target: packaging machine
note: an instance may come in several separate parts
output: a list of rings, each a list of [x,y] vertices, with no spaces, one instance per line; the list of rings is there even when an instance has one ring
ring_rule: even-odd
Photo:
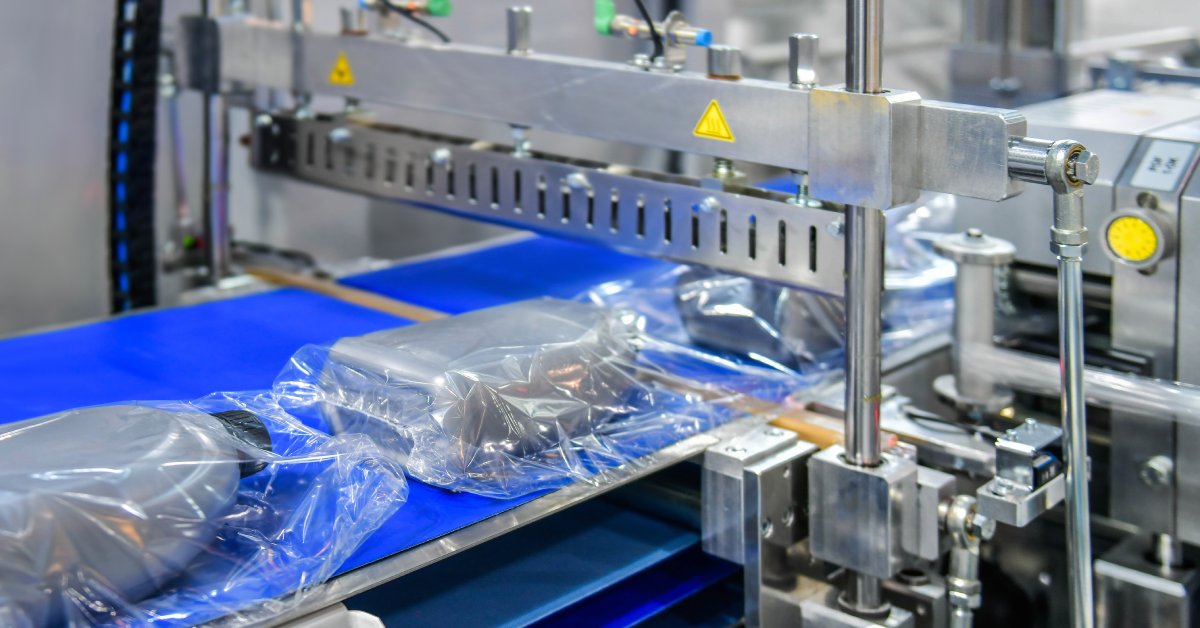
[[[649,13],[623,14],[607,0],[595,4],[596,35],[652,42],[652,51],[618,62],[545,54],[538,51],[539,15],[529,7],[489,8],[508,36],[505,49],[453,43],[436,28],[449,2],[368,0],[342,10],[339,31],[313,29],[305,1],[295,1],[290,22],[218,10],[181,19],[172,56],[177,89],[202,93],[206,132],[204,204],[177,264],[194,267],[199,283],[216,284],[236,271],[229,224],[230,116],[248,114],[250,165],[260,173],[549,236],[339,280],[272,276],[357,304],[353,308],[307,292],[241,297],[99,323],[96,327],[13,341],[99,351],[124,334],[159,339],[157,316],[203,336],[207,318],[236,327],[245,315],[259,334],[231,330],[228,342],[251,347],[245,364],[208,346],[198,359],[217,364],[202,386],[241,388],[212,374],[222,370],[258,382],[268,372],[256,353],[275,358],[296,345],[543,295],[571,297],[599,283],[681,263],[843,303],[844,374],[782,402],[751,398],[752,416],[679,440],[588,482],[503,500],[450,492],[414,480],[406,505],[327,580],[247,618],[264,623],[312,620],[311,613],[377,592],[550,517],[596,508],[601,495],[662,512],[662,479],[686,467],[683,492],[705,556],[692,577],[717,580],[741,568],[739,617],[749,626],[971,626],[1016,619],[1077,626],[1196,625],[1196,576],[1189,546],[1200,543],[1191,443],[1200,431],[1192,301],[1189,209],[1200,211],[1200,101],[1194,94],[1093,91],[1062,98],[1076,74],[1068,53],[1075,18],[1065,7],[1014,37],[1045,49],[1009,51],[1010,32],[992,33],[985,17],[1003,3],[971,2],[965,43],[952,53],[953,95],[972,102],[1012,105],[1048,100],[1019,110],[927,100],[915,92],[887,88],[883,71],[883,0],[847,0],[845,76],[818,76],[819,37],[805,32],[790,36],[786,82],[745,77],[739,50],[674,10],[657,22]],[[938,235],[932,248],[956,265],[954,329],[887,356],[882,346],[886,211],[932,196],[957,209],[958,232]],[[712,161],[711,173],[698,176],[541,150],[538,132],[662,150]],[[434,111],[502,130],[504,142],[401,125],[405,111]],[[138,375],[69,400],[83,405],[115,392],[140,397],[142,372],[171,376],[162,363],[130,356],[119,368]],[[786,172],[784,187],[748,184],[740,165]],[[1032,76],[1024,85],[977,81],[999,57],[1009,78]],[[414,21],[434,37],[399,36],[388,24],[399,15]],[[19,411],[47,412],[33,386],[14,397]],[[1039,611],[1008,608],[1040,597],[1051,601]],[[658,540],[660,529],[648,524],[630,530]],[[201,394],[172,382],[166,394]],[[116,300],[131,306],[138,295],[129,289]],[[132,38],[140,18],[126,14]],[[462,294],[440,295],[439,281]],[[118,267],[113,283],[135,271]]]

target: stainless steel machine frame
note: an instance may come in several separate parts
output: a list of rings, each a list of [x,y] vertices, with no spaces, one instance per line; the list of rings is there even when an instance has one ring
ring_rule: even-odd
[[[537,54],[532,15],[519,12],[507,50],[385,39],[348,29],[340,34],[313,33],[301,23],[281,24],[245,16],[186,18],[182,25],[182,83],[219,98],[233,89],[275,88],[297,94],[295,110],[258,115],[253,140],[256,165],[310,181],[430,206],[486,220],[575,237],[641,254],[702,264],[787,285],[846,297],[847,325],[844,448],[832,448],[810,457],[807,527],[828,532],[847,512],[867,515],[890,542],[880,553],[870,538],[812,535],[813,556],[852,570],[841,593],[804,602],[804,621],[813,625],[908,624],[912,614],[885,602],[882,583],[911,558],[928,552],[930,535],[964,535],[968,521],[987,521],[971,500],[955,508],[919,494],[940,495],[945,486],[922,484],[918,466],[904,450],[883,451],[881,429],[880,298],[883,286],[883,209],[911,201],[924,189],[998,202],[1020,191],[1019,179],[1052,186],[1056,192],[1054,242],[1063,261],[1063,322],[1079,327],[1078,258],[1081,254],[1082,185],[1091,181],[1092,158],[1077,142],[1026,139],[1024,120],[1016,112],[925,101],[917,93],[884,90],[881,73],[882,0],[848,1],[846,85],[818,86],[803,66],[806,47],[796,39],[789,84],[730,77],[730,50],[709,57],[721,66],[704,75],[679,71],[674,64],[602,62]],[[810,195],[825,202],[819,209],[720,181],[697,181],[530,152],[523,129],[535,129],[777,166],[807,175]],[[435,110],[522,129],[512,148],[429,135],[372,122],[362,113],[363,102]],[[1069,428],[1069,504],[1086,537],[1082,436],[1080,335],[1064,339],[1064,417]],[[974,569],[962,562],[952,588],[957,618],[971,616]],[[342,96],[351,107],[330,117],[311,112],[308,94]],[[747,484],[762,498],[775,471],[809,455],[797,450]],[[784,604],[754,602],[754,609],[800,609],[800,600],[784,596]],[[1091,603],[1076,598],[1076,623],[1089,625]],[[1091,586],[1086,558],[1075,572],[1081,593]],[[701,125],[715,107],[723,128]],[[829,251],[839,235],[844,240],[842,259]],[[772,624],[782,617],[758,614],[751,621]],[[781,493],[799,501],[794,482]],[[794,516],[785,539],[801,525]],[[354,73],[332,71],[348,63]]]

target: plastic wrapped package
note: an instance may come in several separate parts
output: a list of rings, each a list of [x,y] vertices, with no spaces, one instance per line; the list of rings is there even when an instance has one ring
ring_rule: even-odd
[[[408,493],[404,475],[370,440],[360,435],[329,436],[307,428],[283,412],[270,394],[214,395],[195,402],[129,403],[71,410],[0,427],[0,624],[7,626],[78,625],[191,625],[219,619],[226,624],[247,623],[277,614],[301,600],[306,589],[331,577],[358,546],[404,503]]]
[[[599,285],[580,299],[605,306],[634,310],[647,318],[652,333],[679,343],[686,342],[767,367],[811,376],[841,369],[845,311],[842,300],[815,293],[790,289],[706,269],[680,266],[670,270]],[[934,254],[930,242],[938,234],[929,230],[944,225],[947,216],[953,216],[952,198],[937,194],[920,203],[888,211],[886,290],[883,301],[884,352],[893,351],[948,328],[952,324],[954,264]]]
[[[414,479],[450,489],[495,497],[515,497],[581,480],[596,482],[605,469],[624,464],[671,443],[743,414],[735,400],[745,393],[737,388],[754,387],[753,393],[782,398],[793,381],[714,359],[700,352],[659,341],[639,331],[639,319],[582,303],[549,299],[520,302],[445,319],[341,340],[329,347],[308,347],[298,353],[276,382],[276,392],[291,400],[290,412],[332,433],[366,433],[393,453]]]

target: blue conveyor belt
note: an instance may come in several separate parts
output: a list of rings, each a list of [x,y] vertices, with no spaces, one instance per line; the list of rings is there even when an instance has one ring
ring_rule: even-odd
[[[157,310],[40,333],[0,340],[0,424],[76,407],[128,400],[192,399],[216,391],[267,389],[296,348],[409,323],[403,319],[299,290],[286,289],[202,304]],[[453,313],[541,296],[573,296],[595,284],[619,278],[662,264],[585,245],[546,238],[536,238],[347,278],[346,284]],[[413,547],[534,499],[500,500],[453,493],[414,482],[408,503],[343,566],[342,572]]]
[[[403,265],[346,278],[341,281],[350,286],[448,313],[456,314],[526,299],[548,296],[571,299],[597,284],[638,274],[671,267],[670,263],[632,256],[585,244],[545,237],[533,237],[525,240],[477,250],[459,255]]]

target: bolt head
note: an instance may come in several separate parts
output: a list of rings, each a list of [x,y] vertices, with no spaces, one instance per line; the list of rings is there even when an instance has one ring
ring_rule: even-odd
[[[844,223],[840,221],[837,221],[826,224],[826,232],[833,237],[842,237],[844,234]]]
[[[580,172],[576,172],[569,174],[566,178],[566,183],[569,188],[573,190],[581,190],[589,188],[590,184],[586,176]]]
[[[329,141],[334,144],[340,144],[350,140],[352,135],[350,129],[343,127],[339,127],[330,131],[328,135]]]
[[[1069,173],[1073,178],[1086,184],[1092,184],[1098,179],[1100,167],[1100,161],[1099,157],[1090,151],[1085,149],[1076,155],[1076,156],[1071,162],[1071,172]]]
[[[449,148],[441,147],[431,151],[430,158],[433,163],[439,166],[444,166],[450,162],[452,157],[452,153]]]
[[[994,536],[996,529],[996,522],[991,518],[976,512],[972,518],[972,525],[974,528],[973,534],[978,538],[985,540],[989,540]]]

